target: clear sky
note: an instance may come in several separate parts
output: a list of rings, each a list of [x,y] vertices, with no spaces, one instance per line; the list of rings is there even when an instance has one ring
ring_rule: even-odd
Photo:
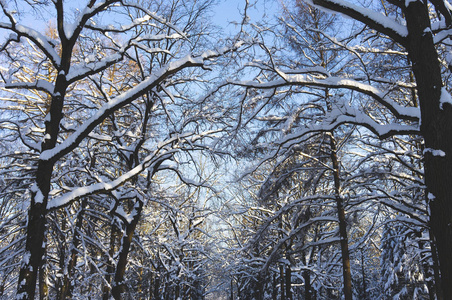
[[[216,7],[215,12],[214,22],[219,25],[226,28],[228,32],[228,30],[233,30],[234,26],[229,23],[234,22],[240,22],[242,17],[241,14],[243,12],[246,2],[245,0],[220,0],[220,4]],[[248,12],[249,16],[254,22],[265,17],[270,17],[277,13],[280,8],[280,0],[249,0],[250,6]]]
[[[243,11],[245,6],[246,0],[219,0],[217,5],[214,9],[214,16],[212,21],[216,24],[226,29],[225,32],[234,32],[235,26],[233,23],[240,22],[242,17],[241,14]],[[249,0],[250,6],[248,13],[254,23],[265,15],[270,16],[279,10],[280,4],[280,0]],[[36,10],[34,14],[34,18],[29,15],[27,19],[19,21],[24,25],[29,26],[32,24],[34,29],[40,29],[44,30],[48,24],[49,20],[42,15],[46,12],[45,8],[41,10]],[[5,30],[0,30],[0,36],[3,36]],[[7,21],[7,19],[2,19],[1,21]]]
[[[219,4],[215,10],[215,16],[213,21],[219,25],[223,26],[227,26],[230,22],[239,21],[241,18],[240,12],[243,12],[245,5],[245,0],[221,0]]]

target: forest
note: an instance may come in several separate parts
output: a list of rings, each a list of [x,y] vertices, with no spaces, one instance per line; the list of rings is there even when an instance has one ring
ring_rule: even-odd
[[[35,299],[265,300],[376,299],[452,299],[452,4],[447,0],[248,0],[232,1],[202,0],[0,0],[0,299],[30,300]],[[220,6],[237,11],[238,19],[226,25],[214,22]]]

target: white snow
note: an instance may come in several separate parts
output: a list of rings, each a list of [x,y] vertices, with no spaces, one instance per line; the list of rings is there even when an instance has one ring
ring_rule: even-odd
[[[62,152],[75,148],[92,129],[91,127],[98,124],[107,117],[110,113],[123,106],[135,99],[146,90],[158,83],[169,75],[188,67],[203,66],[205,61],[215,58],[231,50],[232,49],[226,48],[218,52],[206,52],[199,56],[195,57],[188,55],[178,61],[172,62],[164,66],[155,72],[149,77],[129,90],[105,103],[91,118],[86,121],[73,133],[60,144],[53,148],[42,152],[39,159],[48,160],[58,155]],[[243,43],[237,43],[232,47],[235,48],[240,47]],[[74,77],[74,75],[70,75],[69,77]]]
[[[88,63],[79,64],[72,66],[69,72],[66,77],[69,82],[76,79],[80,79],[85,77],[94,72],[95,74],[99,70],[103,69],[108,65],[118,61],[122,59],[122,53],[117,53],[109,56],[104,59],[99,61],[94,57],[88,57],[87,59]]]
[[[402,106],[394,101],[394,100],[386,96],[387,93],[382,91],[374,86],[351,79],[348,79],[334,76],[325,78],[317,78],[308,74],[297,74],[293,75],[281,72],[279,72],[279,75],[284,78],[264,83],[251,81],[231,82],[232,84],[259,88],[271,88],[284,86],[290,84],[304,86],[313,86],[335,88],[346,88],[366,94],[372,97],[386,107],[400,118],[419,119],[420,117],[420,109],[416,107],[408,107]]]
[[[44,195],[43,195],[41,190],[39,188],[34,198],[35,203],[43,203],[44,199]]]
[[[430,148],[425,148],[423,152],[424,156],[426,153],[430,153],[434,156],[436,156],[445,157],[446,156],[445,152],[443,150],[439,150]]]
[[[64,32],[67,38],[69,39],[71,38],[73,34],[75,29],[77,28],[78,24],[66,23],[64,23]]]
[[[440,109],[443,109],[443,105],[446,103],[452,105],[452,98],[450,94],[445,87],[442,87],[441,91],[440,104]]]
[[[121,206],[123,205],[120,205],[117,207],[115,212],[121,216],[129,223],[133,220],[133,216],[128,214],[125,212],[123,207]]]
[[[29,260],[31,256],[30,252],[27,251],[23,256],[22,260],[24,264],[28,264],[29,262]]]
[[[114,180],[109,182],[101,182],[97,183],[87,186],[74,188],[72,191],[65,194],[56,198],[49,200],[47,205],[47,209],[51,209],[60,207],[65,205],[81,197],[96,193],[103,192],[111,191],[121,185],[128,180],[140,173],[151,165],[155,162],[172,157],[177,150],[173,149],[162,153],[158,152],[150,155],[145,158],[142,163],[137,166],[128,172]],[[160,154],[157,157],[156,154]]]
[[[44,49],[45,49],[46,53],[53,62],[58,65],[62,62],[58,54],[49,41],[49,40],[50,39],[43,35],[39,32],[29,27],[17,24],[16,23],[15,28],[15,29],[26,36],[32,39],[37,43]],[[11,26],[10,24],[2,23],[0,23],[0,24],[3,28],[7,28]]]
[[[383,13],[375,11],[371,9],[362,7],[348,2],[349,1],[335,0],[326,0],[326,2],[341,6],[345,8],[350,11],[354,11],[373,21],[381,26],[391,30],[398,34],[399,36],[404,37],[408,36],[408,31],[406,27],[393,19],[384,15]],[[312,0],[308,0],[307,2],[312,5],[321,9],[327,9],[327,4],[325,7],[316,5]]]
[[[46,80],[39,79],[35,82],[15,82],[13,83],[9,81],[6,82],[5,86],[8,87],[18,88],[31,89],[43,90],[49,94],[53,94],[54,89],[54,85]]]

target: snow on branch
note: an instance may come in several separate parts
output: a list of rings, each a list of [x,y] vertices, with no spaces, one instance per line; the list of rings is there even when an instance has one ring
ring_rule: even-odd
[[[306,2],[319,8],[335,11],[350,17],[361,22],[374,29],[388,36],[402,45],[406,45],[407,43],[406,38],[408,34],[407,28],[393,19],[371,9],[362,7],[342,0],[306,0]]]
[[[50,38],[49,38],[37,31],[29,27],[17,24],[8,24],[0,21],[0,28],[6,29],[16,33],[18,37],[25,37],[32,41],[47,57],[52,63],[54,67],[58,69],[61,62],[60,56],[58,55]]]
[[[336,109],[329,113],[327,115],[324,121],[318,124],[314,124],[303,129],[287,135],[280,140],[275,142],[277,144],[283,149],[287,149],[298,144],[304,140],[304,137],[316,132],[329,132],[335,129],[341,125],[348,124],[360,125],[368,129],[382,139],[386,138],[393,135],[418,134],[419,132],[419,127],[413,125],[391,124],[382,124],[378,123],[367,115],[359,110],[354,108],[344,106],[340,109]]]
[[[15,127],[18,134],[18,136],[24,145],[30,149],[34,151],[39,152],[41,151],[41,147],[40,143],[36,143],[36,142],[30,140],[22,131],[19,125],[15,122],[11,120],[7,119],[8,120],[2,119],[0,119],[0,124],[4,123],[8,123],[11,124]]]
[[[273,149],[252,168],[244,172],[241,178],[245,177],[253,172],[267,161],[275,158],[301,144],[312,137],[312,135],[321,132],[330,132],[342,125],[351,124],[362,126],[366,128],[381,139],[387,138],[391,136],[398,135],[419,134],[420,130],[418,125],[392,124],[381,124],[360,110],[345,104],[335,108],[331,111],[327,113],[324,119],[321,123],[314,123],[298,129],[292,133],[286,135],[280,139],[273,141],[269,147]]]
[[[386,93],[371,85],[360,82],[355,80],[332,76],[330,77],[321,78],[307,74],[289,74],[278,70],[278,75],[282,78],[277,80],[267,82],[245,81],[230,81],[230,83],[235,85],[260,89],[271,89],[286,86],[296,85],[301,86],[310,86],[341,89],[340,88],[353,90],[370,96],[385,107],[397,118],[407,120],[418,121],[420,116],[420,110],[416,107],[406,107],[402,106],[386,96]]]
[[[45,160],[56,160],[62,157],[77,147],[80,142],[99,124],[112,113],[118,109],[132,102],[157,86],[170,76],[185,68],[192,67],[206,67],[205,63],[229,52],[237,50],[243,43],[239,42],[230,47],[226,47],[217,51],[207,51],[199,56],[188,55],[182,59],[167,64],[155,72],[149,77],[129,90],[119,95],[104,105],[90,118],[86,121],[74,132],[60,144],[54,148],[41,152],[40,159]]]
[[[108,7],[112,5],[116,2],[121,2],[118,0],[106,0],[93,5],[87,5],[79,16],[77,22],[73,24],[64,23],[64,31],[59,33],[64,33],[64,37],[61,39],[71,40],[73,44],[78,37],[83,28],[86,28],[87,22],[89,20],[94,16]],[[60,11],[57,6],[57,10],[61,14],[57,17],[62,20],[63,18],[62,11],[62,7]]]
[[[66,77],[68,83],[70,84],[74,82],[82,79],[86,77],[97,73],[122,60],[125,49],[121,49],[116,53],[105,58],[99,61],[93,62],[86,64],[84,63],[75,65],[70,68],[69,73]]]
[[[173,149],[166,151],[162,154],[159,154],[160,148],[152,154],[146,157],[139,165],[112,181],[108,182],[101,182],[87,186],[75,188],[70,192],[58,197],[50,199],[47,205],[48,210],[60,208],[70,204],[74,201],[82,197],[98,193],[104,193],[112,191],[118,187],[139,174],[146,169],[151,167],[160,165],[165,160],[169,159],[179,150]]]
[[[19,89],[36,90],[45,92],[50,95],[53,95],[54,91],[54,85],[51,83],[47,81],[42,79],[39,79],[35,82],[16,82],[12,83],[8,79],[5,84],[5,88],[10,89]]]
[[[125,1],[125,5],[129,7],[132,7],[142,11],[143,12],[148,16],[145,17],[149,17],[162,24],[170,28],[176,32],[176,33],[185,38],[187,38],[186,37],[185,33],[176,26],[164,18],[159,16],[154,12],[153,12],[148,9],[147,9],[142,5],[137,2],[131,1]]]

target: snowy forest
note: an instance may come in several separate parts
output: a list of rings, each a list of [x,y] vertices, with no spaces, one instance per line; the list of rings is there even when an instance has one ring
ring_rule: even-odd
[[[452,4],[447,0],[96,0],[0,0],[0,299],[120,299],[191,300],[438,299],[452,299]],[[216,17],[235,11],[238,18],[218,24]]]

